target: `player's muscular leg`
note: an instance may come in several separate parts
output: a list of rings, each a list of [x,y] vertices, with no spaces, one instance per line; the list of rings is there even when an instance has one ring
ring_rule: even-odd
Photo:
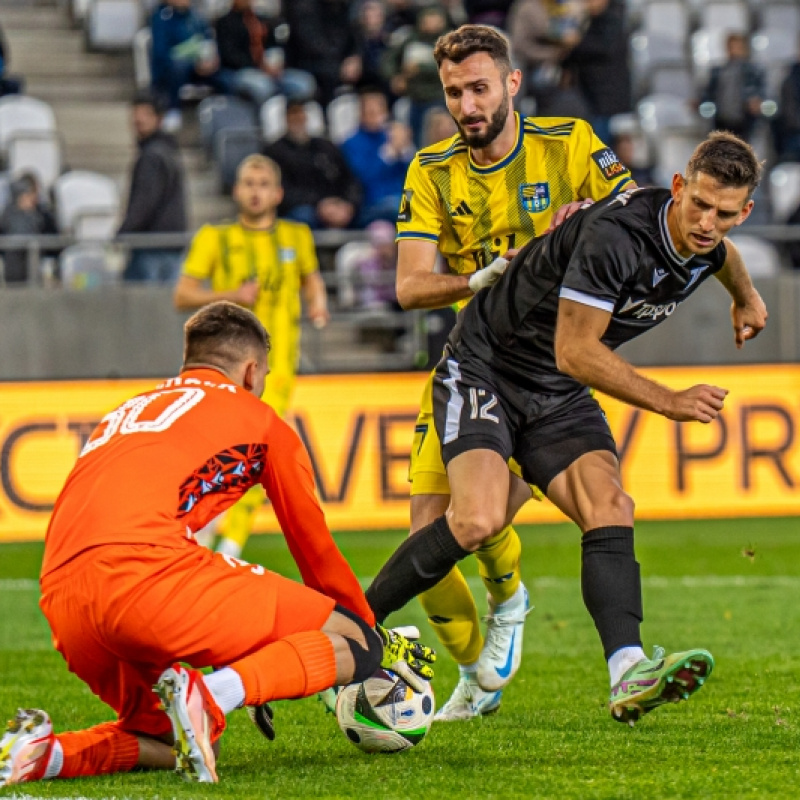
[[[445,513],[450,502],[450,496],[446,494],[422,494],[411,496],[410,511],[411,522],[410,529],[411,535],[428,525]]]
[[[453,535],[463,549],[473,551],[505,526],[509,503],[510,475],[506,462],[498,453],[490,450],[478,449],[465,452],[452,459],[448,466],[448,476],[451,488],[451,503],[445,515]]]
[[[321,629],[328,636],[333,645],[336,664],[336,686],[363,680],[374,672],[379,666],[382,655],[382,645],[377,634],[362,620],[346,610],[334,610]]]
[[[610,451],[591,451],[580,457],[551,481],[546,492],[549,499],[579,526],[582,532],[608,526],[633,526],[634,502],[623,490],[617,459]]]

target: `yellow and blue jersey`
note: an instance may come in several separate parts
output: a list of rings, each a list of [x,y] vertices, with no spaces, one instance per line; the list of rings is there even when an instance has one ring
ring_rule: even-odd
[[[633,182],[629,171],[583,120],[567,118],[522,118],[516,115],[517,131],[514,147],[503,159],[486,167],[473,162],[469,148],[459,134],[419,151],[408,170],[397,221],[398,241],[421,240],[434,242],[453,273],[470,273],[487,265],[510,249],[519,248],[548,228],[554,211],[573,200],[591,198],[596,200],[629,188]]]

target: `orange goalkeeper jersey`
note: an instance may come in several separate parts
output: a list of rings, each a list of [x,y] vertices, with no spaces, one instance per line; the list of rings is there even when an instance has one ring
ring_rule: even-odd
[[[189,370],[126,402],[104,417],[83,449],[58,498],[48,528],[42,572],[43,578],[86,549],[109,544],[154,545],[179,548],[196,547],[192,535],[233,503],[257,482],[263,484],[306,585],[327,595],[372,624],[375,620],[356,578],[330,534],[315,493],[310,459],[296,433],[267,405],[214,369]]]

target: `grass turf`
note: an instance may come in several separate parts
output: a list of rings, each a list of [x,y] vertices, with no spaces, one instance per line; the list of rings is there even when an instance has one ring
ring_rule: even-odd
[[[221,783],[215,787],[184,784],[172,773],[144,773],[27,785],[0,790],[0,797],[174,798],[338,797],[381,798],[497,797],[598,798],[796,797],[800,788],[800,519],[640,523],[637,530],[637,553],[644,578],[646,645],[661,644],[671,651],[700,646],[715,654],[717,668],[705,688],[687,703],[658,709],[631,729],[612,721],[606,709],[607,675],[596,634],[580,598],[578,537],[571,525],[523,528],[523,573],[537,608],[527,622],[523,665],[496,715],[467,723],[436,724],[420,747],[394,756],[367,756],[354,749],[315,699],[275,704],[278,738],[273,744],[262,740],[241,711],[231,716],[218,766]],[[50,648],[47,628],[37,609],[36,577],[42,545],[0,545],[0,714],[12,715],[18,706],[45,707],[59,730],[84,727],[112,718],[107,708],[88,692]],[[401,539],[400,533],[354,532],[336,536],[359,577],[369,580]],[[281,537],[253,537],[244,556],[293,577],[297,574]],[[446,701],[458,675],[454,663],[441,650],[434,687],[439,703]],[[429,642],[433,637],[416,602],[394,617],[395,623],[418,623]],[[484,611],[483,595],[472,558],[464,566]]]

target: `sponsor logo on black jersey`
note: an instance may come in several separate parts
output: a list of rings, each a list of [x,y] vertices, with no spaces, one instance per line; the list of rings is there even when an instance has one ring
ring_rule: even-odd
[[[607,147],[592,154],[592,157],[605,179],[609,181],[628,173],[628,169],[619,160],[617,156],[611,148]]]
[[[657,287],[660,282],[666,278],[668,274],[667,270],[656,267],[654,271],[653,278],[653,287]]]
[[[668,317],[672,315],[682,300],[671,301],[661,304],[652,304],[648,303],[643,299],[635,299],[630,297],[619,311],[619,315],[627,314],[633,318],[640,320],[649,319],[658,320],[662,317]]]
[[[400,204],[397,217],[397,222],[401,222],[405,223],[410,222],[412,215],[411,203],[414,191],[410,189],[405,189]]]
[[[521,203],[524,210],[530,213],[539,213],[548,209],[550,205],[550,190],[548,181],[538,183],[522,184],[519,190]]]

